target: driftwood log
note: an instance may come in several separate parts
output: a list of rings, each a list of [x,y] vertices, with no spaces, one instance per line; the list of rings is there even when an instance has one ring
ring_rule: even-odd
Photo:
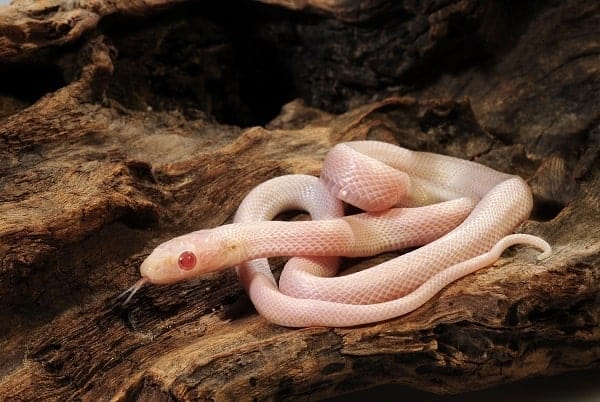
[[[15,1],[0,11],[0,400],[216,400],[315,399],[394,382],[438,393],[459,393],[525,378],[600,367],[600,166],[597,159],[600,147],[600,4],[596,1],[525,2],[520,7],[501,1],[450,0],[446,1],[264,1],[186,2],[173,0],[105,1]],[[178,234],[227,222],[246,193],[261,181],[286,173],[318,174],[324,153],[337,142],[369,138],[466,158],[525,177],[537,200],[533,216],[517,230],[542,236],[553,245],[554,255],[538,263],[535,250],[518,246],[506,252],[498,262],[445,288],[437,297],[413,313],[383,323],[347,329],[314,328],[290,329],[269,324],[256,313],[231,270],[179,285],[143,288],[126,309],[115,308],[114,298],[138,277],[138,265],[154,246]],[[347,264],[365,267],[389,255]]]

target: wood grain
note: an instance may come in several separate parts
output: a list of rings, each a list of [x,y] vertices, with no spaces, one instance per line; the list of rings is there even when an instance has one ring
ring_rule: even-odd
[[[7,400],[231,400],[315,399],[387,383],[400,383],[438,393],[460,393],[530,377],[598,367],[600,356],[600,164],[600,109],[600,55],[594,35],[600,13],[596,2],[566,2],[526,10],[517,32],[501,41],[499,33],[506,31],[502,2],[491,2],[485,7],[458,0],[440,8],[390,5],[391,1],[365,2],[368,11],[357,20],[359,2],[311,2],[308,11],[282,1],[293,10],[242,1],[246,24],[229,23],[227,8],[187,2],[61,2],[16,0],[11,7],[0,9],[0,71],[12,73],[0,96],[0,395]],[[270,325],[256,313],[231,270],[175,286],[143,288],[125,309],[115,306],[115,296],[137,279],[139,263],[158,243],[185,232],[228,222],[243,196],[258,183],[284,173],[318,174],[324,154],[336,143],[358,139],[378,139],[417,149],[464,157],[525,178],[531,184],[536,201],[534,215],[518,231],[544,236],[555,248],[552,258],[537,263],[535,251],[521,246],[508,251],[493,265],[446,287],[436,298],[411,314],[378,324],[346,329],[315,328],[291,329]],[[493,38],[499,46],[453,54],[452,48],[470,28],[475,38]],[[409,28],[421,21],[425,39],[402,36],[391,26]],[[344,263],[359,270],[391,255]],[[405,84],[423,65],[432,71],[418,75],[418,87]],[[255,61],[238,49],[256,42]],[[253,67],[272,65],[283,73],[264,74]],[[273,104],[260,103],[272,94],[282,108],[273,114]],[[350,47],[366,50],[359,59],[351,57]],[[282,91],[275,88],[284,77],[292,84]],[[474,24],[456,28],[456,19]]]

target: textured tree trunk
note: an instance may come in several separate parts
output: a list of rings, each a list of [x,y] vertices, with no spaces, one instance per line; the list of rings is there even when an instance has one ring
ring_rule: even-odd
[[[459,393],[525,378],[600,367],[600,166],[597,161],[600,148],[600,6],[597,1],[532,2],[516,7],[501,1],[254,1],[14,1],[11,7],[0,7],[0,396],[6,400],[225,400],[316,399],[391,382],[439,393]],[[387,322],[347,329],[323,328],[289,329],[270,324],[256,313],[231,269],[179,285],[142,288],[127,308],[115,307],[115,297],[137,279],[139,263],[158,244],[178,234],[227,223],[244,195],[255,185],[277,175],[295,173],[318,174],[324,154],[336,143],[359,139],[374,139],[469,159],[524,177],[532,187],[536,203],[533,216],[517,230],[542,236],[554,247],[553,257],[538,263],[535,249],[514,247],[493,265],[454,283],[417,311]],[[357,263],[361,268],[391,257],[387,254]]]

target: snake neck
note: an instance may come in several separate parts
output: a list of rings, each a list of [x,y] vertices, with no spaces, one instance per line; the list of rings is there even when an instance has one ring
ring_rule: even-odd
[[[229,265],[236,265],[242,262],[259,258],[282,256],[307,255],[314,256],[346,255],[354,242],[353,235],[343,220],[323,220],[321,221],[297,221],[293,222],[269,221],[246,223],[237,223],[223,226],[213,229],[215,238],[219,241],[219,246],[226,258]]]

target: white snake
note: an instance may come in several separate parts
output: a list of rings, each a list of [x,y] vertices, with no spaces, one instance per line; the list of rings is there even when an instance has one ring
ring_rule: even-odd
[[[240,279],[259,313],[271,322],[290,327],[319,326],[342,327],[375,322],[397,317],[418,308],[448,284],[494,262],[508,246],[527,243],[542,250],[538,260],[550,256],[551,248],[544,240],[531,235],[510,233],[531,213],[532,194],[524,180],[517,176],[505,174],[476,163],[442,155],[413,151],[378,141],[356,141],[337,145],[327,154],[320,179],[304,175],[289,175],[270,180],[254,188],[242,202],[235,216],[234,223],[177,237],[158,246],[140,266],[142,279],[124,293],[130,293],[126,301],[145,283],[168,284],[192,278],[209,272],[237,266]],[[423,246],[372,268],[335,278],[339,257],[366,256],[419,245]],[[271,221],[279,212],[291,209],[301,209],[309,212],[313,220],[291,222]],[[278,287],[265,257],[292,256],[281,275]],[[343,200],[369,212],[343,217]]]

